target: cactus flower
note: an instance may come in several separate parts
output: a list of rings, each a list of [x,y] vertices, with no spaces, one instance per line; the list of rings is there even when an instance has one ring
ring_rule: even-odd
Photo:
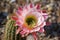
[[[21,7],[18,8],[15,14],[17,15],[13,16],[12,15],[12,19],[16,21],[15,25],[18,25],[18,29],[16,30],[16,34],[20,33],[22,36],[22,37],[27,36],[30,32],[36,39],[36,35],[35,37],[37,31],[40,32],[44,32],[44,28],[43,28],[46,24],[45,20],[47,19],[48,15],[46,14],[46,10],[42,10],[39,8],[41,8],[39,4],[36,4],[36,6],[32,4],[28,4],[30,5],[25,5],[23,8]]]

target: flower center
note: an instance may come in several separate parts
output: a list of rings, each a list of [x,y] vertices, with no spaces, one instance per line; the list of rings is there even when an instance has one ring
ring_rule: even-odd
[[[34,15],[30,15],[26,17],[25,21],[27,24],[29,28],[34,28],[34,27],[36,24],[37,20],[35,16]]]

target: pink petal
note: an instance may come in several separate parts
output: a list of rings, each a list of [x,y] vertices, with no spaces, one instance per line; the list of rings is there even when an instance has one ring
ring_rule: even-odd
[[[18,20],[16,23],[17,24],[21,24]]]
[[[46,24],[46,22],[43,22],[40,26],[40,28],[43,28]]]
[[[22,29],[22,25],[21,27],[22,23],[22,21],[21,23],[18,19],[16,22],[16,25],[20,26]]]
[[[49,17],[48,16],[45,12],[43,15],[43,16],[45,20]]]
[[[40,4],[37,4],[36,7],[36,9],[40,9]]]
[[[16,16],[12,16],[13,21],[14,20],[18,20],[18,19]]]
[[[23,15],[22,14],[23,9],[22,9],[20,6],[16,12],[16,15],[19,16]]]
[[[17,16],[23,15],[22,14],[20,10],[19,10],[16,11]]]
[[[38,40],[37,35],[35,32],[33,33],[32,34],[34,38],[34,40]]]
[[[30,4],[30,8],[33,8],[33,6],[34,5]]]
[[[19,26],[17,30],[16,29],[16,34],[18,34],[21,30],[21,28]]]
[[[18,10],[22,11],[23,10],[22,7],[19,7]]]
[[[31,10],[32,7],[33,9],[34,5],[35,4],[30,4],[27,6],[28,10]]]
[[[42,10],[43,13],[47,13],[47,11],[46,10]]]
[[[20,33],[22,37],[24,37],[28,35],[29,33],[30,32],[21,31]]]
[[[47,15],[44,15],[44,16],[45,21],[48,17]]]
[[[30,33],[28,32],[24,35],[26,36]]]
[[[44,32],[44,28],[40,28],[39,32],[42,32],[40,33]]]
[[[25,4],[24,9],[27,10],[28,10],[28,8]]]
[[[39,10],[37,11],[41,13],[41,10]]]
[[[48,26],[52,24],[50,22],[46,22],[46,26]]]
[[[26,32],[22,30],[20,33],[22,35],[24,35]]]

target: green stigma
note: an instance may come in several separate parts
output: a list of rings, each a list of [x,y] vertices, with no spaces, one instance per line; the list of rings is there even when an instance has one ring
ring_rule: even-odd
[[[31,28],[35,26],[36,25],[36,21],[37,21],[36,17],[32,15],[31,15],[27,17],[26,16],[26,21],[27,25]]]

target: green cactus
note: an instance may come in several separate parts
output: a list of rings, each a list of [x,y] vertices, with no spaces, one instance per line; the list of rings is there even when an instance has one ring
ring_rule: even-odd
[[[21,38],[20,34],[16,35],[16,32],[17,26],[14,26],[15,21],[13,20],[8,20],[8,21],[5,28],[4,36],[3,40],[21,40]]]
[[[13,20],[9,20],[6,25],[6,26],[4,34],[4,40],[13,40],[13,35],[16,35],[12,33],[16,32],[14,30],[15,27],[13,26],[14,22]]]

